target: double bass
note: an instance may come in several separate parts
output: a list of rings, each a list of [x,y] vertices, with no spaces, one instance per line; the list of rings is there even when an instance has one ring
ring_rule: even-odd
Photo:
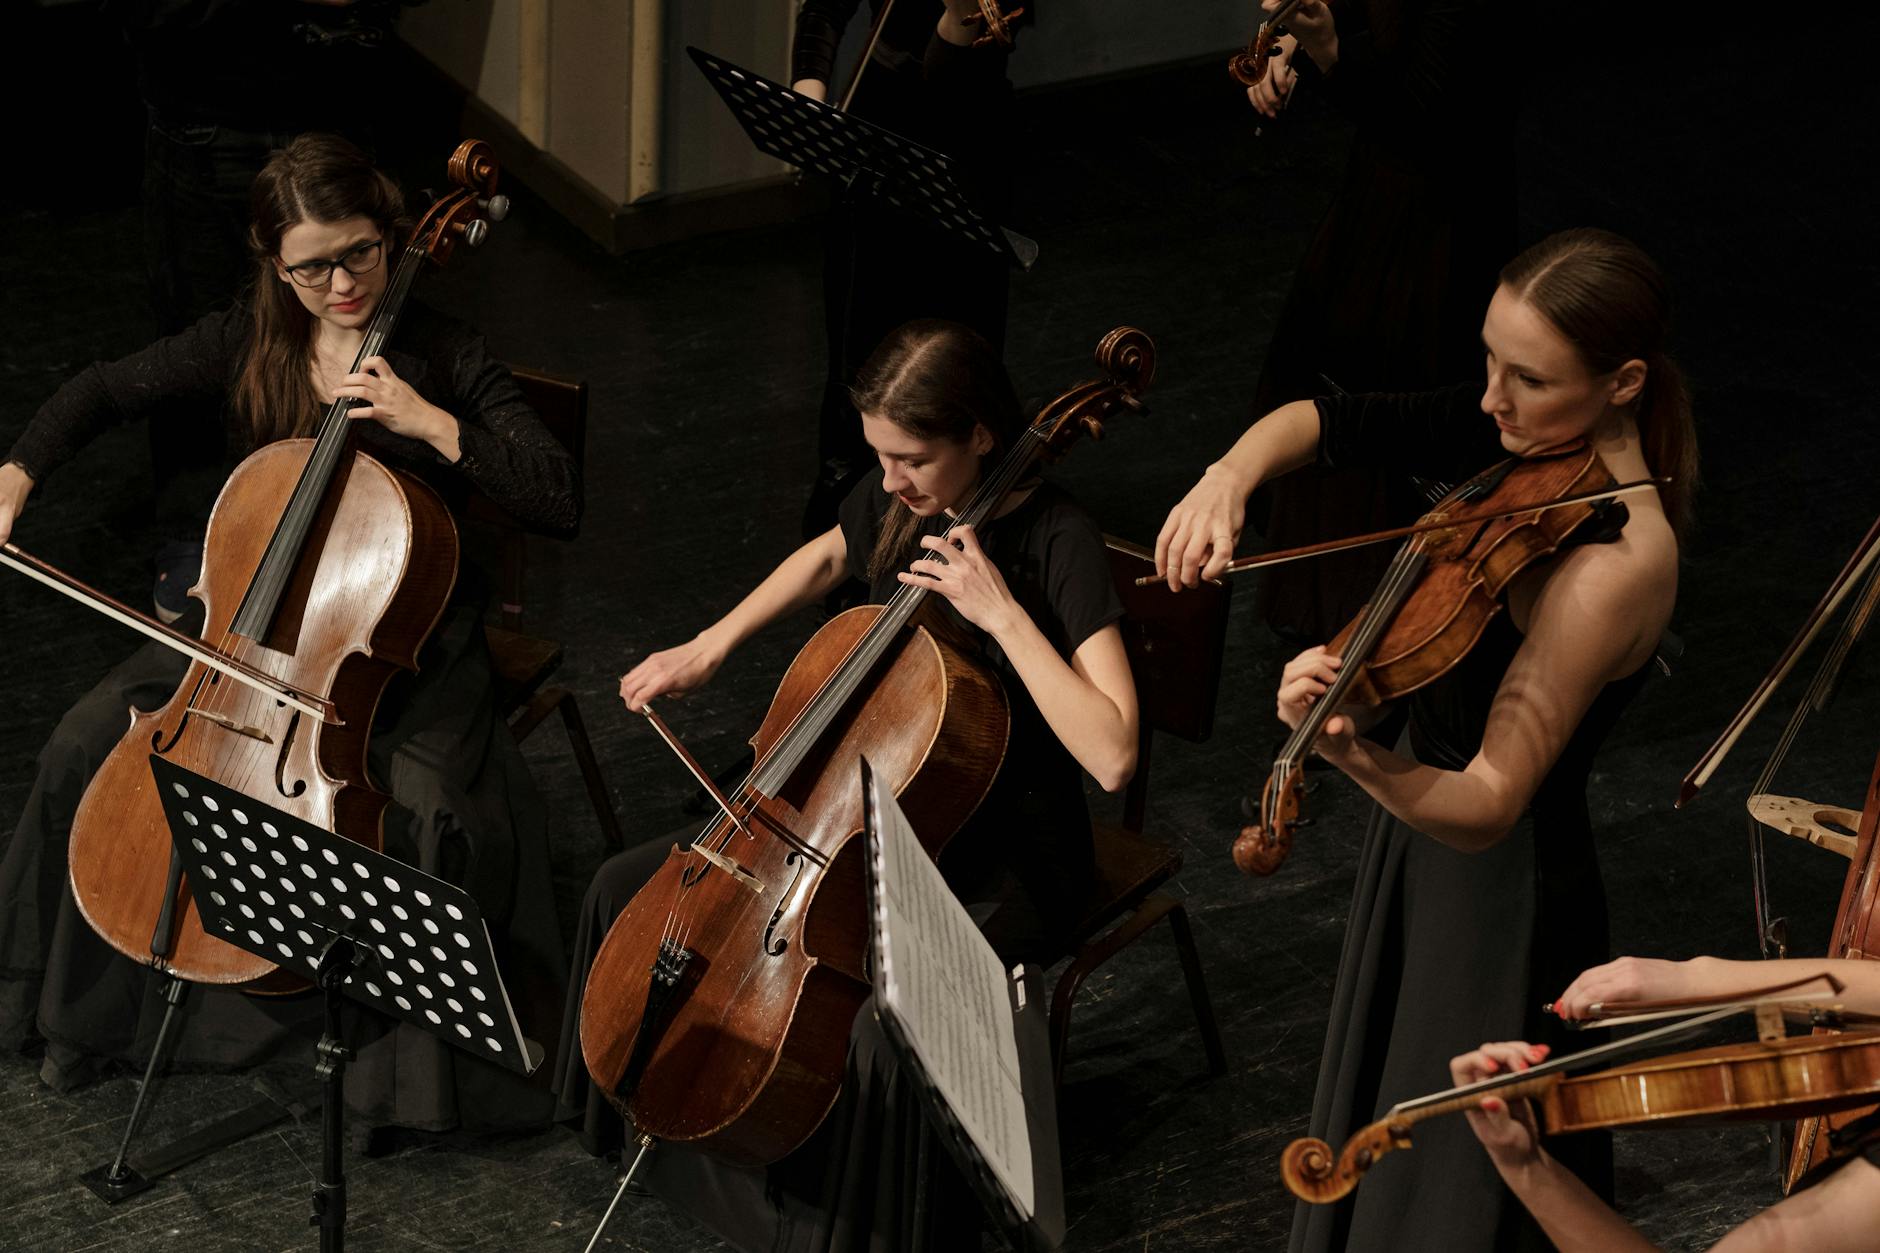
[[[185,884],[148,762],[154,754],[363,844],[380,848],[382,814],[390,799],[373,787],[365,764],[368,738],[380,696],[395,673],[416,669],[418,652],[445,607],[456,578],[459,540],[449,511],[431,487],[353,448],[349,398],[331,404],[312,437],[271,442],[242,461],[217,497],[206,534],[202,577],[190,593],[205,604],[205,625],[200,643],[163,627],[10,548],[8,563],[187,653],[193,661],[174,696],[155,712],[132,712],[129,730],[101,764],[83,797],[70,836],[70,879],[76,903],[87,922],[115,950],[178,981],[285,989],[277,966],[206,933]],[[508,206],[495,192],[499,172],[488,145],[472,140],[459,145],[448,165],[456,189],[435,203],[416,227],[369,325],[353,367],[381,352],[422,269],[448,261],[459,244],[477,248]]]
[[[926,850],[935,856],[982,800],[1003,761],[1009,717],[1001,686],[936,619],[927,618],[928,589],[904,585],[886,604],[852,608],[824,625],[793,660],[753,741],[755,764],[729,804],[687,847],[677,847],[614,922],[594,960],[581,1006],[582,1056],[597,1086],[639,1131],[643,1148],[654,1141],[684,1141],[736,1163],[763,1164],[785,1157],[816,1129],[838,1096],[852,1021],[869,994],[859,761],[863,755],[899,798]],[[1137,398],[1154,377],[1154,345],[1138,329],[1118,328],[1101,341],[1096,357],[1106,376],[1060,395],[1014,443],[958,516],[959,525],[983,524],[1040,460],[1060,454],[1081,435],[1099,436],[1112,415],[1141,408]]]

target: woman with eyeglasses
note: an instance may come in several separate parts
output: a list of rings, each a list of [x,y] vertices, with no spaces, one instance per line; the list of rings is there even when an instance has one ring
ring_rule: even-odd
[[[7,539],[31,493],[110,426],[198,409],[221,413],[230,465],[263,444],[311,433],[334,399],[349,396],[358,448],[427,482],[454,505],[473,487],[536,528],[573,529],[582,495],[577,469],[473,329],[411,302],[385,352],[351,367],[389,283],[408,223],[399,189],[346,140],[306,134],[272,156],[252,188],[251,286],[235,306],[119,361],[88,366],[46,401],[0,466],[0,541]],[[452,599],[420,655],[418,674],[396,680],[379,706],[368,757],[375,783],[395,799],[384,820],[385,852],[469,889],[494,929],[512,989],[543,1007],[517,1006],[525,1022],[554,1022],[566,972],[550,891],[545,814],[518,750],[497,715],[482,620],[483,582],[466,563]],[[38,773],[0,857],[0,1047],[44,1049],[43,1080],[64,1091],[149,1052],[160,1016],[156,980],[94,936],[79,914],[65,877],[72,819],[92,773],[125,730],[127,709],[161,706],[184,676],[186,658],[151,643],[113,669],[61,719],[38,759]],[[356,1126],[523,1128],[548,1122],[548,1096],[407,1026],[369,1017],[351,1026],[362,1046],[346,1077]],[[322,1014],[320,997],[254,998],[224,989],[198,989],[185,1001],[171,1064],[222,1069],[278,1062],[302,1072]],[[199,604],[181,625],[201,628]]]

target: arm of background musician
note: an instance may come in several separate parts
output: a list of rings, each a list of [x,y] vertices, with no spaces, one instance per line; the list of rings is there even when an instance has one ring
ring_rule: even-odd
[[[1775,985],[1827,974],[1842,982],[1845,990],[1834,999],[1847,1010],[1880,1015],[1880,962],[1861,959],[1792,959],[1740,961],[1701,956],[1683,962],[1626,956],[1582,972],[1553,1002],[1556,1014],[1567,1019],[1589,1018],[1591,1005],[1612,1005],[1635,1001],[1682,1000],[1750,994]]]
[[[0,545],[10,541],[12,528],[34,486],[34,479],[19,463],[10,461],[0,466]]]
[[[93,363],[61,386],[40,408],[4,458],[19,462],[39,484],[105,431],[119,424],[174,414],[220,424],[231,382],[231,368],[238,358],[246,313],[239,309],[212,313],[178,335],[167,337],[117,361]]]
[[[573,458],[547,428],[523,396],[508,368],[490,354],[483,338],[477,335],[459,351],[452,373],[459,455],[455,467],[481,491],[520,521],[547,531],[571,535],[579,524],[583,503],[582,476]]]
[[[1196,586],[1200,578],[1215,578],[1232,557],[1245,521],[1245,505],[1252,492],[1263,482],[1311,463],[1320,442],[1320,413],[1311,401],[1295,401],[1278,408],[1255,422],[1220,459],[1208,466],[1199,482],[1173,507],[1156,539],[1155,554],[1156,573],[1167,577],[1171,590]]]
[[[794,551],[730,612],[684,644],[648,655],[623,677],[618,691],[629,709],[637,713],[645,703],[665,694],[681,695],[707,683],[736,648],[767,625],[828,595],[848,577],[846,544],[839,528],[833,528]]]
[[[1532,597],[1524,639],[1504,675],[1489,710],[1481,747],[1463,770],[1448,770],[1421,764],[1353,735],[1348,720],[1331,719],[1315,747],[1387,809],[1412,827],[1461,851],[1479,851],[1495,845],[1512,829],[1602,687],[1643,665],[1668,618],[1675,576],[1629,551],[1632,542],[1624,538],[1612,544],[1582,546],[1560,557]],[[1295,725],[1312,690],[1288,668],[1290,683],[1282,688],[1281,716]],[[1521,595],[1518,582],[1509,597]]]
[[[1075,645],[1068,663],[1012,594],[996,566],[987,557],[971,526],[958,526],[946,537],[924,536],[921,547],[945,554],[945,565],[921,558],[897,576],[903,584],[926,588],[946,597],[963,617],[996,640],[1055,735],[1076,760],[1106,791],[1122,790],[1134,773],[1138,746],[1138,717],[1134,686],[1120,632],[1111,620]]]
[[[1539,1145],[1529,1104],[1520,1100],[1512,1109],[1500,1098],[1489,1096],[1465,1116],[1507,1186],[1516,1194],[1561,1253],[1627,1253],[1657,1248]],[[1873,1233],[1880,1228],[1880,1169],[1857,1157],[1813,1187],[1797,1192],[1736,1228],[1715,1245],[1712,1253],[1856,1253],[1873,1248]],[[1457,1084],[1476,1082],[1539,1061],[1546,1052],[1520,1042],[1489,1044],[1451,1061],[1452,1076]]]
[[[1157,569],[1177,585],[1194,586],[1199,577],[1215,577],[1231,557],[1244,521],[1245,501],[1261,483],[1314,462],[1326,471],[1355,466],[1381,467],[1437,480],[1455,480],[1471,475],[1505,457],[1495,425],[1481,410],[1482,384],[1463,383],[1427,392],[1344,394],[1288,403],[1257,421],[1171,512],[1157,540]]]
[[[792,89],[820,101],[827,101],[829,79],[835,70],[834,61],[844,33],[860,5],[860,0],[804,0],[798,12],[792,50]]]

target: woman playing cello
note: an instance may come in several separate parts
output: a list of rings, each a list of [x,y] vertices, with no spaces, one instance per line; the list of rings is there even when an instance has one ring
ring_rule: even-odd
[[[1592,445],[1617,480],[1672,474],[1669,491],[1629,495],[1627,507],[1590,518],[1553,556],[1518,575],[1483,637],[1453,670],[1410,695],[1406,739],[1395,748],[1361,738],[1366,710],[1331,718],[1315,747],[1377,801],[1365,839],[1312,1113],[1312,1134],[1337,1142],[1401,1098],[1439,1086],[1449,1057],[1481,1037],[1546,1039],[1535,993],[1606,957],[1606,915],[1584,791],[1594,752],[1639,683],[1670,614],[1676,587],[1678,530],[1687,514],[1696,453],[1683,384],[1663,348],[1669,311],[1660,272],[1634,244],[1601,231],[1570,231],[1544,239],[1505,267],[1483,323],[1487,381],[1427,394],[1337,397],[1284,405],[1254,425],[1172,512],[1158,540],[1157,559],[1173,586],[1218,572],[1238,540],[1246,497],[1260,482],[1314,460],[1327,467],[1370,463],[1456,483],[1506,457],[1529,457],[1578,440]],[[1294,1250],[1428,1248],[1457,1253],[1539,1242],[1462,1129],[1434,1126],[1419,1142],[1418,1161],[1383,1172],[1338,1207],[1300,1208],[1293,1231]],[[1319,646],[1287,664],[1277,699],[1280,718],[1295,727],[1334,678],[1343,660]],[[1596,1139],[1555,1150],[1597,1188],[1609,1187],[1609,1145]]]
[[[1093,856],[1081,772],[1115,791],[1133,772],[1137,740],[1134,688],[1116,620],[1121,616],[1100,532],[1085,511],[1049,482],[1022,483],[983,532],[950,527],[948,513],[967,502],[982,474],[1022,429],[1020,407],[1001,363],[985,340],[958,324],[927,320],[903,325],[882,343],[859,374],[853,398],[879,465],[843,502],[839,524],[797,550],[725,616],[685,644],[649,655],[623,677],[619,691],[630,708],[707,683],[733,649],[769,623],[816,602],[847,577],[862,579],[881,604],[903,583],[929,587],[984,646],[985,660],[1004,682],[1011,709],[1010,743],[993,788],[940,860],[951,884],[1002,957],[1048,960],[1062,952],[1070,923],[1062,907],[1076,901]],[[767,1171],[730,1169],[669,1143],[651,1154],[650,1186],[740,1248],[888,1249],[921,1237],[937,1248],[968,1248],[959,1232],[914,1234],[907,1195],[920,1124],[909,1082],[898,1077],[871,1014],[856,1017],[841,1097],[810,1141]],[[674,838],[689,840],[691,829],[620,854],[601,867],[589,891],[576,941],[576,971],[586,970],[614,918],[665,861]],[[574,1039],[580,999],[571,997],[559,1071],[563,1108],[593,1152],[619,1142],[620,1123],[590,1081]],[[927,1206],[935,1222],[972,1224],[977,1206],[956,1179],[957,1196]],[[945,565],[924,557],[944,551]]]
[[[308,431],[335,397],[351,397],[359,448],[427,481],[451,502],[473,485],[523,519],[550,528],[574,525],[582,490],[573,465],[472,329],[414,306],[387,351],[350,370],[408,227],[399,190],[354,146],[333,136],[305,135],[274,155],[254,184],[250,241],[255,277],[243,301],[121,361],[88,367],[47,401],[0,467],[0,540],[10,533],[29,493],[107,427],[193,404],[222,415],[232,455]],[[494,713],[476,582],[464,577],[419,658],[420,674],[398,682],[380,704],[369,753],[373,776],[395,800],[385,819],[386,852],[471,889],[502,932],[515,982],[559,990],[564,963],[549,892],[545,816],[520,756]],[[10,1047],[43,1040],[45,1081],[62,1089],[85,1081],[110,1062],[135,1059],[151,1045],[149,973],[110,950],[84,926],[65,880],[67,837],[88,779],[124,732],[127,708],[160,706],[185,674],[185,659],[151,644],[116,667],[64,717],[39,757],[39,775],[0,861],[0,1041]],[[379,1029],[349,1072],[349,1097],[366,1123],[438,1130],[464,1125],[523,1126],[546,1121],[546,1102],[489,1065],[460,1057],[409,1028]],[[304,1031],[319,1034],[319,998],[255,999],[217,990],[192,999],[174,1056],[179,1065],[244,1066],[280,1058],[304,1066]]]

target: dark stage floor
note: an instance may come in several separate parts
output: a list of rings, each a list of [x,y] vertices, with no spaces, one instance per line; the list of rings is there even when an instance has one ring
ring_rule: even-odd
[[[1612,738],[1591,784],[1617,952],[1752,955],[1741,801],[1788,708],[1779,700],[1695,806],[1672,812],[1678,779],[1764,672],[1879,508],[1870,200],[1852,186],[1873,169],[1872,92],[1854,33],[1798,57],[1724,42],[1607,31],[1590,57],[1534,77],[1517,150],[1481,153],[1482,178],[1520,180],[1524,242],[1562,225],[1601,224],[1633,235],[1664,262],[1682,301],[1677,348],[1695,384],[1707,479],[1676,618],[1689,650],[1673,677],[1653,682]],[[811,463],[822,356],[817,233],[811,225],[686,243],[614,260],[602,255],[526,197],[484,255],[429,284],[426,298],[481,325],[500,355],[593,384],[587,518],[578,542],[537,546],[531,570],[530,626],[568,644],[562,681],[577,690],[630,839],[672,828],[691,784],[664,747],[613,698],[617,676],[645,651],[683,639],[724,609],[792,547]],[[1280,654],[1240,594],[1212,742],[1158,744],[1148,828],[1186,850],[1185,895],[1229,1048],[1230,1074],[1208,1079],[1166,940],[1141,943],[1084,989],[1061,1104],[1073,1251],[1282,1248],[1291,1208],[1276,1179],[1278,1151],[1304,1129],[1364,809],[1356,790],[1319,774],[1316,825],[1278,878],[1249,883],[1226,858],[1239,807],[1276,739],[1270,680]],[[1059,473],[1114,533],[1140,540],[1237,430],[1294,261],[1342,169],[1343,125],[1309,100],[1260,140],[1217,63],[1027,97],[1019,110],[1037,157],[1014,223],[1042,245],[1036,271],[1015,280],[1008,361],[1023,395],[1043,400],[1083,375],[1096,339],[1120,322],[1147,328],[1163,353],[1150,416],[1078,451]],[[111,1154],[134,1093],[129,1075],[62,1097],[41,1087],[31,1058],[0,1057],[0,1247],[39,1250],[312,1248],[304,1204],[320,1141],[315,1115],[191,1166],[144,1197],[108,1210],[72,1179]],[[53,186],[3,193],[7,336],[0,346],[0,448],[66,376],[145,343],[133,165],[88,175],[82,204]],[[579,1249],[612,1192],[614,1173],[559,1132],[512,1142],[421,1139],[351,1165],[357,1249]],[[35,752],[63,710],[134,642],[39,588],[0,578],[5,724],[0,730],[0,818],[10,825],[27,794]],[[1696,1249],[1777,1196],[1761,1131],[1750,1128],[1620,1136],[1622,1204],[1669,1248]],[[144,436],[121,430],[50,482],[19,528],[23,545],[133,601],[147,594]],[[1872,657],[1854,659],[1838,702],[1806,732],[1776,790],[1840,803],[1858,796],[1870,767],[1880,703]],[[665,712],[706,762],[734,758],[812,620],[807,616],[748,646],[709,690]],[[553,727],[527,748],[556,813],[558,885],[565,929],[602,848],[573,764]],[[1772,873],[1800,952],[1820,951],[1833,914],[1843,866],[1819,849],[1776,845]],[[182,1075],[167,1080],[149,1141],[250,1099],[250,1078]],[[606,1247],[674,1253],[720,1247],[691,1222],[641,1200],[616,1219]]]

